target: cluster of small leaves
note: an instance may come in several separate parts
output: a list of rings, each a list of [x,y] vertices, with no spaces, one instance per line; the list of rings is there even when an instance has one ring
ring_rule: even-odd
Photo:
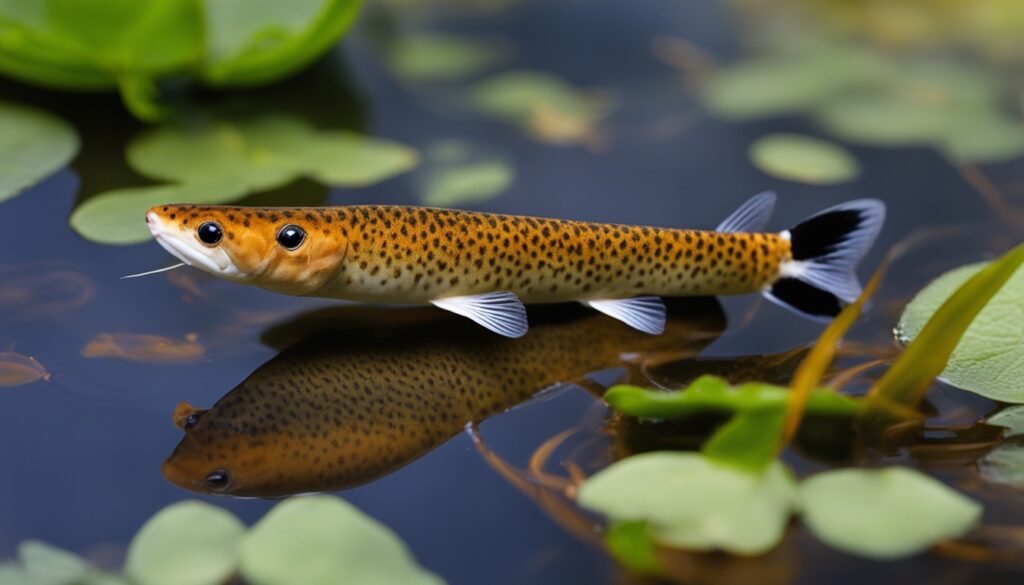
[[[142,527],[129,546],[123,577],[96,570],[76,555],[31,541],[21,544],[18,561],[0,565],[0,585],[172,585],[182,583],[194,585],[218,585],[239,574],[252,585],[284,585],[295,582],[310,585],[333,585],[342,582],[358,585],[439,585],[445,581],[419,566],[406,547],[392,531],[334,496],[309,496],[290,499],[278,505],[249,530],[229,511],[198,501],[184,501],[164,508]]]
[[[156,81],[169,77],[192,76],[211,86],[249,85],[270,82],[298,69],[328,49],[352,23],[361,5],[361,0],[301,0],[284,3],[273,0],[146,0],[106,0],[99,6],[91,0],[43,0],[31,2],[0,0],[0,72],[28,82],[52,87],[90,90],[119,88],[128,108],[142,119],[157,119],[164,113],[156,101]]]
[[[830,42],[803,43],[777,56],[748,61],[722,69],[703,87],[701,97],[711,111],[727,119],[746,120],[792,114],[811,114],[826,131],[845,141],[875,146],[933,146],[954,163],[987,163],[1008,160],[1024,154],[1024,131],[1018,118],[1009,114],[1002,105],[1010,89],[1003,78],[976,65],[924,57],[896,60],[863,46]]]
[[[143,218],[146,209],[155,205],[178,202],[221,204],[237,200],[249,194],[283,186],[303,176],[330,185],[357,187],[376,183],[413,168],[419,161],[414,149],[387,140],[365,137],[351,132],[318,130],[298,119],[277,115],[270,115],[237,121],[221,121],[197,128],[161,127],[144,132],[128,145],[126,155],[129,163],[137,172],[152,179],[171,181],[167,184],[120,189],[99,194],[87,200],[74,211],[70,219],[72,227],[89,240],[110,244],[128,244],[146,241],[150,237]]]
[[[585,481],[578,493],[579,505],[606,514],[611,521],[609,548],[618,555],[638,555],[625,561],[650,572],[652,546],[643,544],[646,538],[662,546],[696,551],[721,550],[740,555],[758,555],[777,546],[791,517],[798,512],[817,536],[836,548],[871,558],[892,558],[918,553],[940,540],[958,536],[976,524],[982,507],[936,481],[912,470],[897,468],[874,470],[847,469],[816,474],[798,485],[787,468],[775,458],[776,441],[792,394],[788,389],[761,383],[748,383],[734,388],[720,378],[703,376],[681,391],[663,392],[620,385],[609,390],[605,400],[618,411],[645,419],[674,419],[710,413],[733,415],[705,442],[701,453],[655,452],[633,456],[616,463]],[[863,413],[863,401],[826,390],[812,391],[805,405],[807,414],[850,418]]]

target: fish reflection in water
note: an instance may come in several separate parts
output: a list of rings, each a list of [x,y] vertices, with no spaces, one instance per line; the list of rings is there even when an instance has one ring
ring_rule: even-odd
[[[573,306],[553,306],[530,315],[536,319],[525,338],[511,339],[495,336],[459,318],[443,315],[433,309],[387,310],[340,308],[315,312],[291,328],[278,329],[265,336],[275,340],[304,337],[291,329],[320,329],[298,341],[261,367],[206,411],[181,403],[173,416],[186,435],[162,467],[165,478],[184,488],[200,492],[262,497],[341,489],[370,481],[405,465],[461,432],[466,425],[507,409],[560,382],[580,381],[589,373],[612,367],[693,356],[720,334],[726,322],[717,301],[704,298],[671,300],[665,335],[650,336],[602,315],[589,314]]]

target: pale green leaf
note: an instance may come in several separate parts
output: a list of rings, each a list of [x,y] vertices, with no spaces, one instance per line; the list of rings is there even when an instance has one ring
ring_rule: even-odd
[[[505,59],[509,53],[509,47],[504,43],[490,39],[479,39],[449,35],[426,33],[401,35],[387,50],[387,61],[394,73],[400,78],[411,81],[448,81],[470,76],[486,70]]]
[[[984,111],[972,116],[963,116],[954,121],[943,143],[946,155],[954,163],[974,163],[979,164],[1004,162],[1024,155],[1024,126],[1021,121],[995,111]]]
[[[514,171],[510,164],[502,160],[491,160],[438,169],[428,176],[422,198],[423,203],[435,206],[450,207],[472,202],[484,201],[498,196],[508,188],[514,177]]]
[[[754,165],[767,174],[783,179],[813,184],[828,184],[844,182],[854,179],[860,172],[860,166],[856,159],[846,149],[824,140],[796,134],[773,134],[759,139],[750,146],[749,155]]]
[[[86,578],[91,571],[90,567],[86,562],[76,555],[35,540],[29,540],[20,544],[18,548],[18,557],[29,582],[34,584],[75,585]]]
[[[389,529],[340,499],[332,496],[305,496],[290,499],[278,505],[254,526],[243,540],[240,548],[242,576],[252,585],[278,585],[292,583],[307,585],[336,585],[343,582],[349,585],[411,585],[444,583],[440,578],[420,567],[400,539]]]
[[[899,146],[930,145],[942,140],[949,132],[952,117],[959,114],[945,104],[923,103],[907,95],[881,93],[873,95],[854,95],[830,101],[817,111],[818,121],[829,131],[844,140],[879,146]]]
[[[179,185],[164,185],[119,189],[98,194],[78,206],[70,216],[70,224],[81,236],[93,242],[120,245],[141,243],[152,239],[145,220],[145,213],[151,206],[173,203],[216,204],[228,203],[244,196],[246,192],[242,185],[228,181]]]
[[[773,548],[781,538],[791,513],[795,496],[794,480],[787,468],[777,461],[758,474],[745,472],[713,461],[701,454],[684,452],[652,452],[633,456],[615,463],[586,480],[578,490],[578,502],[581,506],[607,515],[611,521],[647,521],[655,540],[664,545],[698,551],[719,549],[742,555],[761,554]]]
[[[0,201],[10,198],[66,165],[77,153],[80,145],[78,135],[74,128],[62,120],[42,110],[6,102],[0,102]]]
[[[328,50],[352,24],[362,4],[362,0],[293,0],[285,3],[275,0],[208,0],[204,2],[207,30],[208,58],[202,69],[202,75],[211,85],[248,85],[273,81],[307,64]]]
[[[127,553],[125,573],[136,585],[219,585],[224,583],[237,569],[239,543],[246,527],[231,513],[221,508],[197,501],[184,501],[166,507],[146,522],[132,540]]]
[[[361,136],[354,133],[341,131],[326,131],[320,133],[306,148],[292,154],[298,159],[306,162],[308,176],[330,185],[353,187],[370,185],[393,177],[417,166],[419,159],[417,152],[412,148],[390,140]]]
[[[831,546],[861,556],[878,559],[892,559],[923,552],[938,542],[963,535],[979,521],[982,510],[980,505],[937,481],[911,469],[895,467],[880,470],[848,469],[819,473],[805,480],[800,487],[799,496],[803,519],[816,536]]]
[[[640,521],[614,522],[606,528],[605,537],[605,544],[611,554],[620,562],[636,573],[656,575],[661,571],[661,565],[650,532],[647,522]]]
[[[1008,407],[987,418],[984,422],[989,425],[1004,427],[1006,430],[1003,436],[1010,437],[1024,435],[1024,405]]]
[[[577,88],[560,78],[547,73],[531,71],[514,71],[500,74],[485,80],[476,85],[472,93],[472,99],[477,108],[484,112],[497,117],[520,121],[531,115],[538,106],[546,106],[564,114],[576,115],[587,118],[601,118],[611,110],[611,102],[592,92],[587,92]]]
[[[978,461],[979,474],[988,482],[1008,485],[1019,488],[1024,486],[1024,444],[1018,437],[1007,440]]]
[[[1024,373],[1024,270],[1018,269],[971,322],[950,357],[940,378],[953,385],[993,399],[1008,402],[1024,402],[1024,390],[1020,383]],[[979,263],[958,268],[944,274],[920,291],[907,306],[896,327],[897,337],[905,344],[915,339],[938,308],[958,289],[989,263]]]

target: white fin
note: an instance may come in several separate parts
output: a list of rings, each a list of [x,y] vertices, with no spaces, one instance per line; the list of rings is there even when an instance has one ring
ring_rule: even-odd
[[[750,198],[719,224],[715,231],[724,232],[759,232],[764,230],[768,223],[776,202],[776,194],[771,191],[764,191]]]
[[[769,299],[800,313],[814,317],[832,317],[844,306],[854,301],[861,294],[861,287],[855,272],[856,265],[872,245],[882,227],[885,217],[885,205],[880,200],[862,199],[848,202],[829,208],[805,220],[783,234],[790,239],[792,259],[780,265],[779,277],[765,293]]]
[[[620,299],[598,300],[583,301],[585,304],[640,331],[655,335],[663,333],[666,321],[666,309],[661,299],[655,296],[641,296],[632,298]]]
[[[179,263],[170,266],[141,273],[123,276],[119,279],[130,279],[150,275],[172,270],[182,267],[187,265],[184,263]]]
[[[528,331],[528,324],[525,306],[513,292],[493,292],[477,295],[451,297],[433,300],[431,304],[440,308],[465,317],[500,335],[512,338],[522,337]]]

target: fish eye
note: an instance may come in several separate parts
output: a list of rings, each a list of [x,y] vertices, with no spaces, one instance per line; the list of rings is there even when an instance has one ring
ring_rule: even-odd
[[[183,424],[185,429],[189,429],[195,426],[200,420],[201,416],[204,411],[197,411],[188,415],[185,419]]]
[[[208,474],[204,479],[205,486],[210,489],[216,491],[221,491],[227,488],[231,482],[231,474],[227,470],[221,469],[216,469]]]
[[[200,241],[209,246],[213,246],[220,242],[223,236],[223,234],[221,226],[215,222],[204,222],[198,227],[197,234]]]
[[[299,247],[303,243],[307,233],[300,227],[295,225],[286,225],[277,233],[277,240],[280,245],[289,250],[294,250]]]

